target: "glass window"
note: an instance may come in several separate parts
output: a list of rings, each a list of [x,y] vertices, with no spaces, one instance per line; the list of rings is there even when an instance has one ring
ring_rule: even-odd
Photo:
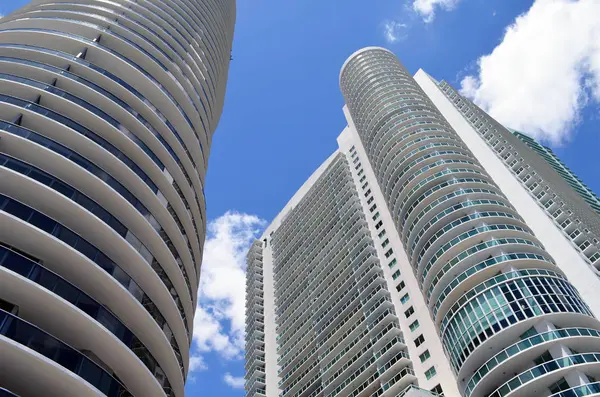
[[[421,333],[421,335],[417,337],[414,341],[414,342],[417,348],[418,347],[425,342],[424,336]]]
[[[411,331],[412,332],[413,332],[417,329],[418,329],[420,325],[418,320],[416,320],[410,324],[409,327]]]
[[[412,305],[411,307],[404,312],[405,317],[408,318],[414,313],[414,309]]]
[[[58,238],[69,246],[74,247],[77,241],[78,237],[75,233],[72,232],[68,229],[64,227],[60,227],[59,229]]]
[[[64,280],[56,277],[56,284],[52,290],[59,296],[73,304],[75,304],[79,295],[79,291],[75,287],[68,283]]]
[[[404,304],[409,301],[410,298],[408,293],[406,293],[406,294],[402,296],[400,300],[402,304]]]
[[[432,377],[436,375],[436,372],[435,367],[432,366],[432,367],[428,369],[425,373],[426,377],[428,380],[432,378]]]
[[[75,192],[72,188],[61,182],[57,180],[54,180],[51,187],[55,190],[69,198],[72,197]]]
[[[426,360],[430,358],[430,352],[427,350],[425,350],[420,356],[419,354],[419,358],[421,362],[422,363],[426,361]]]
[[[406,282],[402,281],[396,286],[396,289],[399,293],[404,287],[405,289],[405,283]],[[399,274],[400,274],[399,270],[398,273]]]
[[[78,251],[79,251],[87,257],[93,260],[94,260],[95,257],[98,251],[96,248],[86,241],[80,238],[77,242],[76,246]]]
[[[99,309],[99,305],[95,302],[88,296],[84,294],[79,294],[79,297],[77,301],[77,307],[89,315],[94,318],[97,316]]]
[[[14,200],[10,200],[4,208],[4,212],[5,211],[23,220],[27,220],[30,215],[32,211],[27,207],[20,203]]]
[[[54,229],[57,223],[50,218],[36,211],[28,222],[40,229],[50,234],[51,234]]]
[[[568,383],[564,377],[563,377],[556,382],[550,385],[548,388],[552,394],[557,393],[561,391],[569,389],[570,387]]]

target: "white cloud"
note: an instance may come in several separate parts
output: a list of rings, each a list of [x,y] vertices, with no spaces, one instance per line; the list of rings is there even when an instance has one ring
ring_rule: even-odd
[[[207,369],[207,367],[202,356],[195,355],[191,355],[189,361],[189,372],[201,371],[202,370]]]
[[[447,10],[451,10],[457,5],[460,0],[414,0],[412,4],[413,9],[420,15],[421,15],[424,21],[428,23],[433,21],[435,17],[436,8],[439,8]]]
[[[233,388],[239,389],[243,389],[244,387],[245,381],[243,377],[235,377],[231,375],[231,374],[227,372],[224,376],[224,380],[227,384]]]
[[[502,40],[490,54],[479,58],[477,76],[466,76],[461,83],[461,92],[486,110],[500,122],[510,127],[527,133],[536,138],[556,144],[567,142],[581,116],[581,111],[590,100],[600,102],[600,2],[596,0],[536,0],[530,9],[508,27]]]
[[[203,357],[208,353],[216,353],[222,358],[227,360],[240,358],[244,349],[245,307],[245,257],[250,244],[259,234],[265,222],[256,216],[228,211],[226,214],[209,223],[207,238],[205,243],[200,282],[199,297],[194,320],[194,346],[190,362],[190,371],[206,369]]]
[[[387,42],[392,44],[404,39],[407,37],[406,31],[407,29],[407,25],[403,23],[396,21],[385,21],[384,24],[384,36]]]

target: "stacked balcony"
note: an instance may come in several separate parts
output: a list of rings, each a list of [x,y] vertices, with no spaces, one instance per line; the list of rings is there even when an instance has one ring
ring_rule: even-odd
[[[271,244],[273,248],[277,323],[277,343],[280,397],[337,396],[367,396],[382,388],[384,384],[394,385],[393,390],[400,390],[413,380],[403,338],[377,255],[345,156],[339,153],[298,205],[289,214],[273,236]]]
[[[246,296],[246,366],[245,364],[246,379],[245,388],[247,397],[256,396],[265,396],[266,379],[265,362],[264,304],[263,253],[262,243],[258,240],[251,245],[247,257]]]

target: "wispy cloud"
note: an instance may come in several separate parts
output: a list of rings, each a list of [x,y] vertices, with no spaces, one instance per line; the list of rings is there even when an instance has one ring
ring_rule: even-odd
[[[401,17],[384,20],[382,24],[383,36],[388,43],[393,44],[406,39],[411,28],[416,23],[429,23],[434,20],[437,9],[452,10],[461,0],[402,0],[400,13]]]
[[[258,236],[265,222],[256,216],[234,212],[228,212],[208,224],[208,232],[204,251],[198,303],[194,320],[194,344],[190,361],[190,372],[206,369],[204,357],[209,353],[215,353],[223,359],[229,360],[242,358],[244,347],[245,305],[245,255],[254,238]]]
[[[238,389],[243,389],[245,384],[245,381],[243,377],[235,377],[231,375],[231,374],[227,372],[224,376],[224,378],[223,378],[225,382],[226,383],[233,388]]]
[[[412,6],[413,10],[419,14],[423,19],[427,23],[432,22],[435,18],[435,14],[437,9],[452,10],[458,4],[460,0],[413,0]]]
[[[477,72],[462,79],[461,91],[502,123],[537,138],[558,145],[568,141],[581,117],[581,110],[592,101],[600,103],[600,9],[598,0],[536,0],[530,9],[508,26],[502,40],[491,53],[479,58]]]
[[[407,37],[407,28],[408,28],[407,24],[396,21],[391,20],[384,22],[383,26],[384,36],[387,42],[392,44],[404,39]]]

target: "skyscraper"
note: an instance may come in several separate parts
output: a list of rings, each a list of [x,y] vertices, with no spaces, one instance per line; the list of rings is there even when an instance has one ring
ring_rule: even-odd
[[[573,214],[593,212],[589,202],[560,177],[542,179],[554,169],[523,141],[481,111],[478,121],[453,103],[448,83],[439,83],[420,70],[413,78],[390,51],[370,46],[353,54],[342,67],[340,84],[346,103],[344,110],[348,124],[338,139],[339,149],[316,170],[255,243],[248,256],[246,384],[247,396],[393,396],[426,395],[426,390],[451,396],[483,397],[592,395],[600,392],[600,292],[600,282],[593,259],[552,217],[552,207],[521,181],[514,158],[492,145],[476,130],[483,116],[496,132],[513,138],[512,149],[520,142],[519,163],[531,173],[537,172],[549,197],[580,197],[563,203]],[[592,228],[580,231],[592,236]],[[585,225],[598,221],[591,217]]]
[[[35,0],[30,4],[0,20],[0,358],[0,388],[19,395],[106,396],[183,396],[188,363],[206,223],[204,185],[211,140],[223,107],[235,21],[234,0],[51,1]]]

